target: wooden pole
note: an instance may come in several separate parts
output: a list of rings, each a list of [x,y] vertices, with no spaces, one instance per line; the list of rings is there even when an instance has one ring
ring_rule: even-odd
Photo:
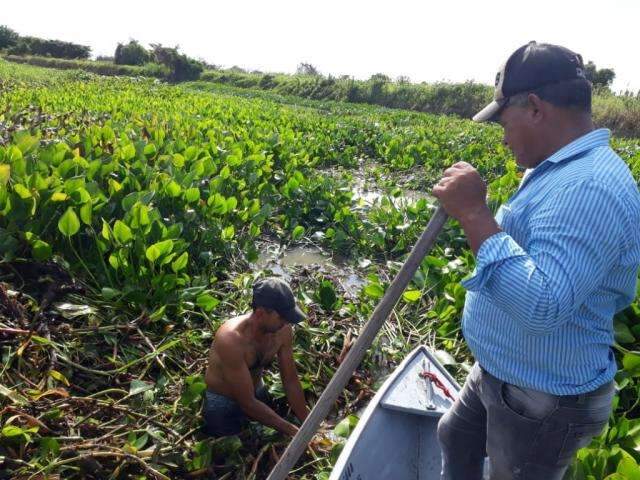
[[[433,246],[437,237],[447,220],[447,214],[440,205],[430,220],[426,228],[410,253],[407,259],[387,290],[371,317],[363,327],[355,343],[323,392],[307,418],[266,480],[284,480],[291,470],[327,415],[342,392],[384,323],[403,292],[413,277],[423,259]]]

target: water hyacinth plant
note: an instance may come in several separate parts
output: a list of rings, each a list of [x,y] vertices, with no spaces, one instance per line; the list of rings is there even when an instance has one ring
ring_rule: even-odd
[[[461,159],[473,163],[490,184],[491,205],[496,208],[516,189],[521,175],[501,143],[498,129],[456,119],[362,105],[313,101],[224,87],[198,91],[186,86],[171,86],[146,79],[106,78],[72,71],[58,72],[0,62],[0,355],[0,478],[239,478],[263,478],[280,456],[287,440],[269,429],[255,427],[237,437],[210,439],[199,432],[204,365],[214,330],[227,317],[246,311],[252,282],[265,272],[257,265],[265,244],[304,245],[327,254],[331,264],[284,267],[308,313],[308,322],[297,329],[294,354],[308,401],[314,403],[435,209],[428,190],[444,168]],[[323,437],[312,447],[291,478],[326,479],[342,443],[357,421],[357,415],[385,376],[417,343],[427,343],[460,380],[473,362],[459,331],[465,292],[459,281],[472,271],[474,260],[458,224],[450,222],[419,270],[339,402]],[[640,306],[637,302],[615,318],[618,394],[608,429],[577,456],[569,479],[636,479],[640,461]],[[615,139],[614,146],[640,179],[640,141]],[[273,371],[264,379],[282,414],[287,415],[281,383]],[[356,288],[349,288],[348,276],[357,277]],[[363,197],[362,185],[376,194]],[[410,198],[409,189],[422,194]]]

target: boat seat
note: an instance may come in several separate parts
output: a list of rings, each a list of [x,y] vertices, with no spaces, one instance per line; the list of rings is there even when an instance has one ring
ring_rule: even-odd
[[[402,375],[397,378],[387,391],[380,403],[383,408],[395,410],[411,414],[425,416],[442,416],[454,402],[446,396],[445,392],[429,379],[422,376],[425,369],[424,362],[416,361],[409,365],[405,370]],[[434,373],[445,389],[451,394],[457,390],[444,375],[441,375],[437,368],[433,366],[428,370]]]

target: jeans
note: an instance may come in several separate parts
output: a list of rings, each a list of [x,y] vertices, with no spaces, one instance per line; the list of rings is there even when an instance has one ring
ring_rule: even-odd
[[[578,449],[587,446],[593,437],[601,433],[609,418],[614,391],[614,382],[610,382],[589,393],[569,396],[559,396],[517,386],[501,381],[475,364],[457,400],[451,408],[441,419],[438,426],[438,437],[442,450],[442,480],[481,480],[485,455],[489,458],[490,480],[561,480]]]
[[[204,423],[203,432],[211,436],[218,437],[238,434],[247,425],[249,420],[240,407],[240,405],[233,399],[207,389],[205,393],[203,408]],[[264,403],[268,403],[269,397],[265,387],[260,383],[256,389],[255,394],[256,398]]]

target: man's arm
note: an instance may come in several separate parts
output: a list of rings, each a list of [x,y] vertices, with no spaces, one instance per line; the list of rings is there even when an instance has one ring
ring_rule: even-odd
[[[252,379],[242,352],[233,340],[232,333],[216,340],[216,351],[221,360],[223,377],[229,386],[233,399],[237,401],[242,410],[248,417],[265,425],[276,429],[285,434],[293,436],[298,431],[297,427],[282,418],[268,406],[256,398]]]
[[[458,162],[445,171],[442,178],[433,190],[433,194],[437,197],[447,213],[460,222],[474,255],[478,253],[480,247],[484,241],[501,230],[494,218],[486,202],[487,190],[486,186],[479,174],[472,166],[464,162]]]
[[[533,212],[529,219],[529,239],[527,244],[521,246],[508,234],[499,230],[483,239],[476,253],[476,270],[471,278],[462,283],[469,291],[481,291],[512,318],[520,323],[534,335],[547,335],[567,321],[574,312],[600,283],[620,252],[620,231],[626,227],[623,205],[610,188],[596,181],[586,180],[558,190],[554,196]],[[474,212],[482,211],[484,201],[480,193],[485,186],[471,165],[460,163],[447,170],[448,174],[434,190],[451,215],[459,219],[466,233],[468,228],[482,230],[486,227],[486,220],[481,216],[474,221],[466,216],[463,206]]]
[[[291,326],[286,326],[285,336],[284,341],[278,352],[278,360],[283,386],[285,391],[290,405],[294,413],[302,423],[305,420],[309,413],[305,400],[303,390],[300,383],[293,357],[293,332]]]

